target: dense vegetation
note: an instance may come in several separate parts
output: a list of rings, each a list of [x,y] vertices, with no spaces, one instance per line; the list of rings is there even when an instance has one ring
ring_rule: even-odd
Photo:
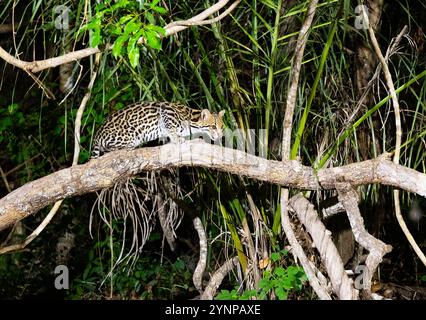
[[[15,33],[0,33],[0,47],[26,61],[41,60],[91,46],[99,46],[102,52],[97,62],[94,54],[62,68],[51,68],[35,74],[28,73],[0,59],[0,103],[0,198],[26,183],[71,165],[74,151],[74,125],[78,108],[88,90],[91,94],[82,116],[79,163],[87,163],[96,130],[110,113],[136,101],[152,100],[180,102],[197,109],[226,110],[225,121],[228,128],[252,129],[263,139],[257,150],[266,150],[265,158],[280,160],[283,118],[295,44],[309,1],[243,0],[231,14],[217,23],[193,27],[166,38],[163,26],[172,21],[190,18],[212,5],[214,1],[150,1],[106,0],[96,5],[96,1],[74,0],[41,0],[37,1],[5,0],[0,8],[0,24],[9,25],[14,21]],[[250,275],[243,279],[237,271],[227,276],[218,299],[261,298],[315,298],[303,272],[288,252],[287,243],[280,224],[280,187],[206,169],[183,168],[175,172],[158,173],[151,175],[166,194],[170,183],[179,197],[172,199],[179,208],[176,251],[170,251],[157,221],[141,254],[115,268],[111,279],[108,275],[117,257],[110,252],[120,252],[123,236],[131,237],[129,229],[125,235],[121,219],[105,224],[95,212],[91,238],[89,234],[89,216],[98,195],[90,194],[65,200],[51,223],[24,251],[0,256],[0,298],[50,297],[96,299],[110,297],[124,299],[194,298],[198,293],[191,281],[198,258],[198,238],[191,221],[198,216],[203,221],[209,242],[207,272],[213,272],[229,258],[238,254],[243,270],[247,264],[248,242],[254,242],[259,262],[269,264],[267,269],[260,265],[260,278]],[[365,54],[370,42],[367,31],[355,28],[358,1],[328,0],[319,3],[304,55],[293,126],[292,157],[316,169],[370,159],[394,150],[395,142],[395,123],[387,88],[380,75],[368,85],[376,70],[377,59]],[[406,24],[410,33],[390,54],[389,63],[401,105],[403,138],[400,164],[425,173],[426,91],[425,0],[407,1],[384,1],[377,36],[384,52]],[[410,248],[393,215],[392,188],[373,185],[361,189],[361,210],[370,233],[395,247],[379,270],[377,280],[384,283],[392,282],[410,286],[425,286],[426,270]],[[418,245],[426,251],[424,200],[402,193],[402,211]],[[13,228],[0,232],[0,244],[20,243],[40,224],[48,210],[24,220]],[[70,271],[70,290],[60,292],[53,287],[55,265],[67,264]],[[348,223],[343,215],[327,221],[327,227],[335,232],[337,244]],[[313,192],[308,197],[316,206],[330,196],[330,192]],[[345,247],[342,252],[348,256],[348,269],[356,248],[349,250]],[[148,188],[145,178],[133,181],[140,189]],[[68,28],[58,28],[57,22],[64,23],[62,12],[66,12]],[[93,71],[98,73],[93,88],[88,87]],[[147,209],[154,206],[152,196],[146,203]],[[63,82],[71,78],[73,83],[67,89]],[[309,255],[315,260],[316,253],[312,248]],[[137,44],[140,37],[147,39],[141,44]],[[243,230],[249,228],[250,240]],[[309,247],[310,239],[301,239]]]

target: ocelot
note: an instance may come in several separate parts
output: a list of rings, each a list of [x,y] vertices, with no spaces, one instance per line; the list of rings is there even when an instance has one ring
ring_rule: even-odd
[[[95,136],[92,152],[92,158],[96,158],[105,153],[122,149],[133,149],[144,143],[158,139],[162,139],[169,138],[174,143],[183,141],[185,137],[197,134],[207,134],[211,139],[216,140],[221,138],[223,134],[222,130],[223,126],[222,118],[225,112],[223,110],[218,113],[212,113],[207,109],[199,110],[190,108],[182,104],[165,102],[141,102],[129,106],[110,115],[105,122],[100,128]]]

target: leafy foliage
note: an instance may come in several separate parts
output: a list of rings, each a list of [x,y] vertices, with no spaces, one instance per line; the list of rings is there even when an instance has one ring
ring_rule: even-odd
[[[307,279],[303,269],[301,267],[293,266],[285,267],[278,265],[269,270],[263,271],[263,276],[259,283],[259,290],[248,290],[244,291],[240,294],[237,288],[230,291],[228,290],[223,290],[217,295],[216,299],[221,300],[247,300],[251,298],[254,298],[263,300],[275,295],[280,300],[287,300],[288,296],[291,291],[297,292],[301,291],[302,288]],[[271,254],[271,260],[276,264],[288,254],[284,249],[280,251]]]
[[[161,37],[165,35],[165,31],[163,27],[157,25],[158,18],[156,16],[167,13],[166,9],[158,5],[159,0],[149,1],[111,0],[107,0],[102,3],[97,4],[95,8],[95,14],[91,21],[80,29],[79,33],[88,30],[92,31],[91,46],[95,47],[101,44],[106,44],[113,43],[112,55],[116,58],[121,57],[124,51],[128,58],[131,66],[134,68],[139,64],[140,56],[140,49],[138,45],[139,39],[145,39],[148,46],[157,50],[161,50]]]

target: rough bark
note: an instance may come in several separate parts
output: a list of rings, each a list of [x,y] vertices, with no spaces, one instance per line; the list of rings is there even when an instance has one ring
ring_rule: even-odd
[[[283,186],[306,190],[335,189],[336,184],[344,182],[355,186],[378,183],[400,188],[426,197],[426,175],[409,168],[395,164],[381,157],[375,159],[333,168],[319,170],[316,177],[313,169],[302,165],[297,161],[293,160],[281,161],[268,160],[241,151],[196,141],[189,141],[178,145],[170,143],[160,147],[144,148],[133,150],[122,150],[109,153],[97,159],[92,160],[85,164],[69,167],[28,183],[12,192],[0,200],[0,230],[5,228],[51,204],[58,200],[88,193],[110,187],[118,182],[134,176],[140,172],[188,166],[203,167],[242,176]]]

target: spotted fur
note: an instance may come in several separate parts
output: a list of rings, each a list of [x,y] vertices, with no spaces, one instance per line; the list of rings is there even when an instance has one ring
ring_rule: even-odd
[[[222,118],[225,111],[221,111],[218,113],[212,113],[207,109],[199,110],[193,109],[181,104],[165,102],[141,102],[129,106],[110,115],[98,131],[95,137],[92,152],[92,158],[96,158],[105,153],[121,149],[132,149],[137,147],[144,143],[158,139],[162,139],[169,138],[172,143],[181,142],[187,137],[196,134],[207,134],[213,141],[221,138],[223,134],[222,130],[223,126]]]

